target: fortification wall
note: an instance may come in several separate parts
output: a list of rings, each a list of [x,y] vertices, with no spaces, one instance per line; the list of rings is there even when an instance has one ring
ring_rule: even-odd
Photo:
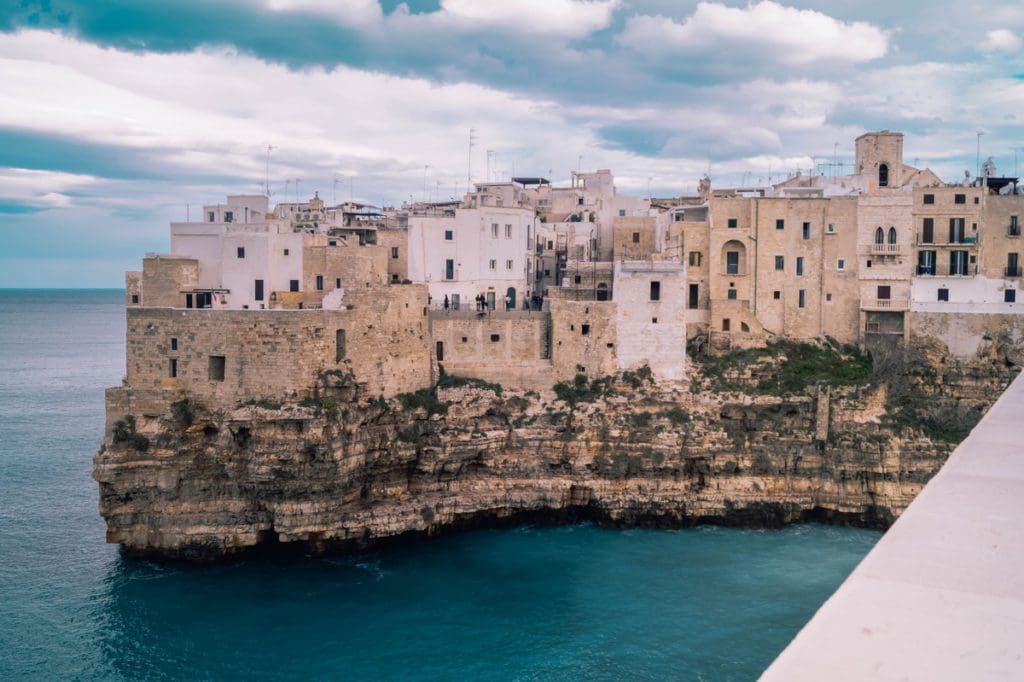
[[[555,381],[571,380],[578,372],[578,366],[583,367],[584,372],[593,377],[615,374],[618,370],[616,350],[616,316],[617,304],[612,302],[578,301],[554,299],[551,302],[552,314],[552,367]]]
[[[979,351],[983,353],[998,341],[1019,349],[1024,341],[1024,316],[987,313],[933,313],[909,312],[911,344],[928,337],[935,338],[947,346],[951,355],[958,358],[967,359],[975,357]]]
[[[377,244],[384,249],[387,259],[387,273],[389,282],[397,283],[408,279],[408,228],[398,230],[378,230],[377,235]]]
[[[197,259],[161,255],[143,259],[143,268],[141,282],[141,305],[149,307],[185,306],[185,296],[181,292],[187,289],[194,289],[199,283],[199,265]]]
[[[210,406],[229,407],[247,399],[300,397],[310,392],[322,370],[351,371],[369,395],[387,396],[428,386],[431,382],[430,340],[425,311],[426,291],[423,286],[382,287],[377,297],[346,310],[274,310],[270,311],[131,308],[127,310],[127,385],[136,390],[165,390],[193,396]]]
[[[450,312],[434,311],[431,315],[432,336],[436,356],[439,342],[441,351],[439,360],[445,363],[503,365],[513,372],[520,363],[546,359],[546,331],[549,320],[548,313],[520,311],[479,316],[471,311],[454,311]]]

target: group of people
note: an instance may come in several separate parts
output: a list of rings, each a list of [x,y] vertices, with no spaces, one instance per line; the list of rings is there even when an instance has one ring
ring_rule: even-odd
[[[482,293],[475,296],[475,301],[476,311],[480,313],[490,311],[495,307],[489,302],[486,294]],[[542,306],[542,299],[538,296],[534,296],[529,300],[523,300],[523,311],[540,310]],[[515,305],[514,298],[510,295],[506,295],[504,302],[506,311],[515,310]],[[443,300],[443,307],[446,312],[452,308],[452,304],[447,293]]]

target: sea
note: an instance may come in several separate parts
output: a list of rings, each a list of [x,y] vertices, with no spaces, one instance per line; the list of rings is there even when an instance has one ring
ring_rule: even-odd
[[[811,524],[770,531],[702,527],[684,530],[607,530],[588,525],[472,531],[346,557],[252,558],[202,566],[134,560],[105,542],[90,463],[102,437],[104,388],[120,384],[124,371],[124,293],[117,290],[0,290],[0,680],[755,680],[880,537],[879,532]]]

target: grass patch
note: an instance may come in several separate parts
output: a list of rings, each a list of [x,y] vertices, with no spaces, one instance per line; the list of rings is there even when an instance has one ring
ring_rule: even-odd
[[[554,385],[553,390],[558,398],[573,408],[580,403],[591,403],[602,397],[614,394],[613,377],[607,377],[591,380],[584,374],[580,373],[576,375],[571,383],[561,382]]]
[[[243,402],[239,402],[236,407],[239,408],[251,406],[269,410],[280,410],[282,406],[281,403],[268,398],[262,398],[258,399],[251,399]]]
[[[453,388],[469,387],[492,391],[498,396],[502,396],[503,388],[501,384],[486,381],[481,379],[447,374],[442,370],[437,383],[437,387],[446,389]]]
[[[324,414],[328,420],[332,421],[337,419],[339,415],[339,407],[337,402],[334,398],[310,396],[303,399],[299,404],[304,407],[314,408],[318,414]]]
[[[428,416],[435,414],[447,414],[449,406],[447,402],[441,401],[437,398],[436,387],[421,389],[415,392],[399,394],[397,398],[401,404],[404,410],[408,411],[422,408],[426,410]]]

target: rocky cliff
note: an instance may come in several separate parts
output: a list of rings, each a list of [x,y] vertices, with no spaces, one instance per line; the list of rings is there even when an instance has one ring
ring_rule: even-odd
[[[264,399],[226,411],[210,411],[184,398],[162,413],[140,410],[119,420],[94,460],[94,476],[100,485],[100,510],[108,525],[107,539],[136,554],[194,559],[215,558],[258,547],[288,547],[317,552],[359,548],[387,538],[440,532],[446,529],[517,521],[554,522],[588,520],[607,525],[677,527],[703,523],[772,527],[798,520],[821,519],[880,527],[890,524],[949,456],[954,443],[1012,379],[1014,367],[990,359],[967,365],[952,364],[939,352],[877,363],[875,374],[843,374],[860,359],[841,356],[840,372],[821,378],[799,361],[800,350],[794,346],[696,365],[689,384],[655,385],[644,372],[560,385],[550,394],[515,392],[478,381],[447,377],[434,389],[387,400],[362,398],[356,388],[326,381],[316,397],[288,406]],[[125,403],[122,389],[111,389],[117,406]]]

